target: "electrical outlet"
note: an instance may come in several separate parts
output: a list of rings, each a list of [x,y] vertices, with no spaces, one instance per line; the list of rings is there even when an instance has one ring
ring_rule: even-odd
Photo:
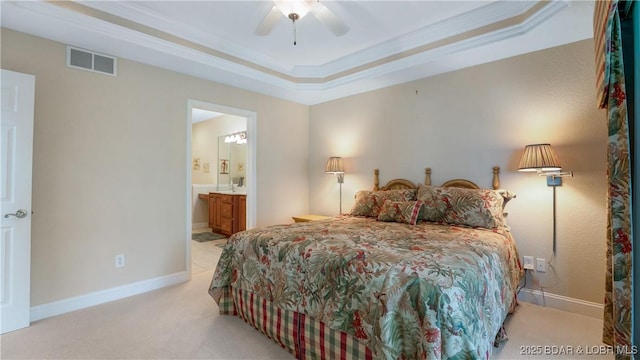
[[[524,263],[523,265],[524,269],[528,269],[533,270],[534,268],[534,261],[532,256],[524,256]]]
[[[124,267],[125,265],[125,255],[123,254],[119,254],[115,256],[115,267],[117,268]]]
[[[539,272],[546,272],[546,260],[542,258],[536,258],[536,270]]]

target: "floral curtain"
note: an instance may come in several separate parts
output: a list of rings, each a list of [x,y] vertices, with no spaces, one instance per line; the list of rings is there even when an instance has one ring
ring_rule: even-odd
[[[594,13],[594,36],[596,60],[596,76],[599,108],[607,108],[608,122],[608,176],[607,263],[605,289],[605,298],[603,342],[617,349],[629,349],[629,351],[614,351],[617,359],[631,359],[632,329],[633,275],[631,196],[630,143],[620,25],[617,0],[613,1],[597,1]]]

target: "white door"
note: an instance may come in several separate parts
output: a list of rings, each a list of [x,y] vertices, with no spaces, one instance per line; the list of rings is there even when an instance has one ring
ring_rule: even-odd
[[[0,334],[29,326],[30,320],[30,265],[32,166],[35,76],[3,70],[1,74],[1,127],[0,150],[1,165],[0,172],[1,213],[0,264]]]

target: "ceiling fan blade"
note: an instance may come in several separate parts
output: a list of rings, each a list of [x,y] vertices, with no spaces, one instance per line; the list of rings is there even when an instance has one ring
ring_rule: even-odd
[[[320,2],[316,2],[312,13],[318,20],[326,26],[337,36],[341,36],[346,34],[350,29],[343,21],[324,5]]]
[[[259,25],[255,28],[255,34],[259,36],[263,36],[267,35],[271,32],[273,28],[280,19],[282,15],[281,11],[274,5],[273,5],[271,9],[264,18]]]

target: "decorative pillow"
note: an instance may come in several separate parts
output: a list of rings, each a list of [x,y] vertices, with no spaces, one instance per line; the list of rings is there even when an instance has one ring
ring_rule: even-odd
[[[441,197],[438,191],[442,187],[420,185],[417,192],[417,200],[423,203],[422,209],[419,214],[419,219],[434,222],[444,222],[444,218],[447,208],[447,204]]]
[[[491,229],[504,225],[503,207],[504,199],[497,191],[486,189],[447,188],[421,185],[418,190],[417,199],[423,202],[423,209],[420,213],[419,218],[424,220]]]
[[[418,201],[394,201],[386,200],[383,204],[377,218],[378,221],[386,221],[388,222],[393,221],[401,223],[405,223],[415,225],[418,219],[418,215],[422,206],[422,202]]]
[[[401,190],[371,191],[364,190],[356,192],[355,202],[351,210],[350,214],[356,216],[377,217],[383,204],[386,200],[395,201],[409,201],[416,200],[416,189],[403,189]]]

